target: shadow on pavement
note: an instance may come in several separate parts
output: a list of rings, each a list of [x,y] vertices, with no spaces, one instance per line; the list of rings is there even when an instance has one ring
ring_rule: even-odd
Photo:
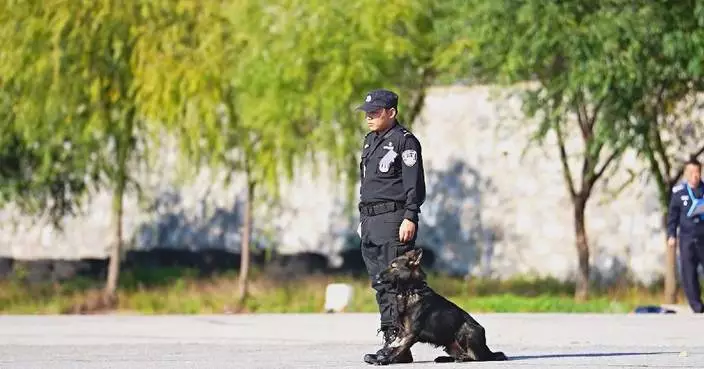
[[[531,355],[513,356],[507,355],[509,361],[518,360],[540,359],[543,358],[559,358],[582,357],[603,357],[626,356],[651,355],[670,354],[678,354],[678,352],[607,352],[603,353],[575,353],[553,354]]]

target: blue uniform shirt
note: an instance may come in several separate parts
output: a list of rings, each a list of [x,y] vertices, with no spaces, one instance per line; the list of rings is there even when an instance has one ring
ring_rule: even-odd
[[[693,202],[688,190],[686,182],[677,185],[673,187],[667,217],[667,233],[668,237],[676,237],[678,225],[681,237],[704,237],[704,220],[699,216],[688,217],[687,214]],[[700,182],[700,185],[696,188],[692,188],[692,194],[698,199],[704,198],[704,182]]]

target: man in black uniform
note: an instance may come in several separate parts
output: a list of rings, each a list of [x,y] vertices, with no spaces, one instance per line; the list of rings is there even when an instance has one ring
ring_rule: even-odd
[[[668,247],[675,247],[678,225],[679,227],[679,245],[682,283],[686,297],[691,308],[695,313],[704,313],[704,305],[702,304],[701,293],[697,269],[699,264],[704,264],[704,214],[695,214],[697,206],[702,204],[704,195],[704,184],[701,180],[701,164],[692,158],[685,166],[685,181],[673,187],[668,212],[667,225]]]
[[[371,279],[371,287],[376,290],[376,298],[380,313],[380,331],[384,332],[384,349],[396,338],[397,330],[392,324],[395,312],[394,303],[396,294],[392,287],[377,280],[377,274],[387,267],[391,259],[415,248],[420,208],[425,199],[425,182],[420,143],[416,137],[399,123],[397,117],[398,96],[391,91],[380,89],[370,92],[366,97],[364,104],[357,108],[366,113],[366,121],[371,132],[365,136],[360,163],[361,186],[360,191],[360,225],[358,231],[361,238],[361,253]],[[413,361],[410,349],[399,357],[396,363],[409,363]],[[368,363],[375,363],[377,354],[365,354],[364,361]]]

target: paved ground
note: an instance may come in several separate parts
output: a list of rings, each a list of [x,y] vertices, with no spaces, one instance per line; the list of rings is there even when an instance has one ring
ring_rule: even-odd
[[[375,336],[376,316],[371,314],[309,315],[144,316],[0,316],[0,369],[61,368],[112,368],[137,369],[160,368],[370,368],[360,360],[364,353],[375,350],[381,341],[381,335]],[[524,367],[531,368],[602,368],[609,367],[704,368],[704,317],[687,314],[656,315],[492,314],[476,316],[487,329],[491,349],[504,351],[510,358],[510,362],[490,363],[436,364],[431,361],[443,352],[428,345],[417,345],[412,349],[417,363],[393,367],[494,368]]]

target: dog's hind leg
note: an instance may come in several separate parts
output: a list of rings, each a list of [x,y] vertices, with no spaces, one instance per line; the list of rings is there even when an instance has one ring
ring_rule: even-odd
[[[488,347],[486,343],[485,332],[484,328],[478,325],[476,326],[465,323],[458,332],[457,337],[457,341],[467,355],[472,359],[476,361],[492,361],[507,360],[506,356],[501,352],[492,352]]]

